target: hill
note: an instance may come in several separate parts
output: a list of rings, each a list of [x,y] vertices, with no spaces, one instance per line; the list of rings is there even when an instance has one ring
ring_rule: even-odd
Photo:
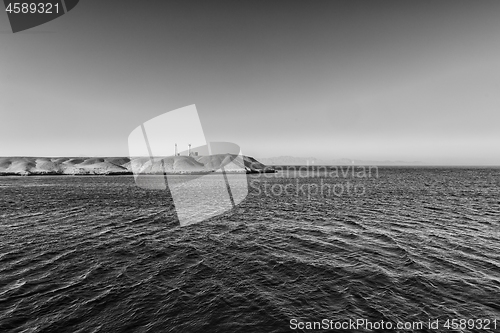
[[[251,173],[275,172],[273,168],[268,167],[251,157],[226,154],[204,156],[173,156],[150,159],[149,157],[139,157],[135,158],[119,157],[0,157],[0,175],[100,175],[124,175],[136,173],[149,174],[173,174],[221,172],[223,167],[226,172]]]

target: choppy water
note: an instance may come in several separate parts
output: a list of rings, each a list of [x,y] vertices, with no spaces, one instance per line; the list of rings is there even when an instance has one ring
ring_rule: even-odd
[[[331,180],[327,173],[308,176],[286,172],[272,178],[267,174],[251,179],[250,194],[238,208],[199,224],[180,228],[166,191],[146,190],[136,187],[132,177],[0,177],[0,332],[290,332],[290,321],[357,320],[402,322],[456,319],[500,319],[500,169],[420,168],[380,168],[378,178],[363,179],[352,177]],[[357,193],[327,194],[296,189],[302,185],[321,184],[321,180],[357,187]],[[466,328],[458,331],[494,332],[492,325],[488,329]],[[276,196],[279,186],[287,186],[288,192]]]

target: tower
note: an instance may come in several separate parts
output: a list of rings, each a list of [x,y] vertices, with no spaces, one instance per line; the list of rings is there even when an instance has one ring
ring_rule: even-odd
[[[190,156],[190,152],[191,144],[188,144],[188,156]]]
[[[175,152],[174,156],[177,156],[177,145],[175,142]]]

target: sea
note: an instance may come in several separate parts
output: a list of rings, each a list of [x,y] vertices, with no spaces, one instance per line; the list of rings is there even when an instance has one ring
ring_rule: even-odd
[[[171,192],[166,190],[142,188],[136,185],[133,176],[56,176],[0,177],[0,332],[369,332],[500,332],[500,168],[458,167],[308,167],[303,169],[283,167],[273,174],[247,175],[248,194],[243,200],[219,214],[197,223],[181,227]],[[190,207],[197,209],[196,199]]]

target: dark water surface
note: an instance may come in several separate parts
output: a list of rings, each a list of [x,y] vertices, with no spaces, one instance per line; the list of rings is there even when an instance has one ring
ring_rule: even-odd
[[[176,222],[171,200],[164,191],[146,190],[135,187],[133,177],[0,177],[0,332],[290,332],[290,321],[357,320],[403,322],[456,319],[500,319],[500,169],[460,168],[379,168],[379,177],[334,179],[326,174],[304,176],[289,172],[252,178],[249,196],[235,209],[203,223],[182,227]],[[322,180],[345,185],[357,185],[357,192],[339,195],[295,189],[302,185],[321,184]],[[456,331],[495,332],[494,326],[487,328],[469,327]],[[288,184],[288,192],[275,195],[270,190],[274,184],[274,193]],[[425,327],[420,331],[437,331]]]

